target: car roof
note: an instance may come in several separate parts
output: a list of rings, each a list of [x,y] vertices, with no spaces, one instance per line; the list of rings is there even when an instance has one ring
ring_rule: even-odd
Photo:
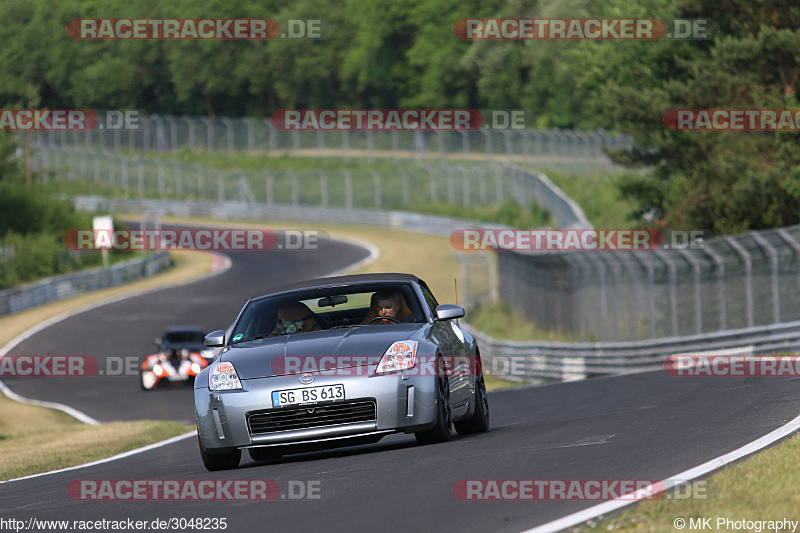
[[[398,282],[402,283],[409,282],[413,282],[419,284],[421,281],[418,277],[410,274],[400,273],[376,273],[372,274],[365,274],[325,277],[289,284],[272,287],[266,290],[252,296],[252,298],[257,298],[273,294],[298,290],[316,288],[375,282]]]

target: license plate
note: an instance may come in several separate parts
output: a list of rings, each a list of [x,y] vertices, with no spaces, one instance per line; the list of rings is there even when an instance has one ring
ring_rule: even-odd
[[[344,385],[331,385],[272,391],[272,399],[273,407],[281,407],[289,405],[297,405],[345,399],[345,394]]]

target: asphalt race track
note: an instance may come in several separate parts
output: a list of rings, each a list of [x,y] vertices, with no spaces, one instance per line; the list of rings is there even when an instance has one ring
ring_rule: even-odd
[[[97,466],[0,485],[0,517],[17,519],[102,520],[145,520],[200,517],[225,519],[229,531],[521,531],[598,503],[583,501],[464,502],[454,496],[453,485],[464,479],[663,479],[733,450],[777,428],[800,414],[800,381],[792,378],[677,378],[659,372],[494,392],[489,395],[492,423],[489,433],[455,439],[450,443],[420,446],[409,435],[390,436],[377,444],[294,456],[256,464],[245,454],[238,470],[210,473],[202,465],[194,438]],[[354,246],[325,242],[318,251],[230,254],[234,266],[225,274],[191,285],[135,297],[77,315],[40,332],[13,349],[12,354],[83,354],[98,357],[140,356],[152,350],[152,340],[164,326],[183,323],[200,325],[209,330],[227,327],[247,297],[270,285],[321,275],[363,258],[367,252]],[[103,376],[84,378],[23,378],[3,380],[16,392],[28,397],[64,402],[100,420],[155,418],[193,421],[191,390],[174,388],[140,392],[136,376]],[[174,480],[276,480],[283,496],[271,501],[82,501],[72,499],[66,489],[71,480]],[[296,500],[289,498],[289,483],[315,483],[320,498]]]

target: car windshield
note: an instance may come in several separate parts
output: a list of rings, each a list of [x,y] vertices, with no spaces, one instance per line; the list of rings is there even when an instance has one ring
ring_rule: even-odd
[[[231,333],[231,342],[238,343],[273,336],[300,334],[332,328],[381,325],[424,321],[422,308],[411,285],[395,283],[332,287],[302,291],[254,300],[247,305]]]
[[[163,344],[203,344],[204,333],[200,331],[175,331],[166,333],[163,337]]]

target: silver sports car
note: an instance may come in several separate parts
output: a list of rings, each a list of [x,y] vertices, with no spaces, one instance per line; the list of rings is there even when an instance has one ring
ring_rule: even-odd
[[[457,325],[457,319],[464,316],[463,307],[439,304],[423,280],[408,274],[373,274],[325,278],[274,288],[247,301],[227,336],[222,329],[206,335],[205,346],[223,348],[214,362],[196,377],[194,392],[199,445],[203,464],[210,470],[237,468],[244,448],[254,460],[267,460],[287,454],[377,441],[394,432],[413,433],[418,441],[426,444],[450,440],[452,424],[460,435],[487,431],[489,424],[489,411],[480,355],[475,339]]]

